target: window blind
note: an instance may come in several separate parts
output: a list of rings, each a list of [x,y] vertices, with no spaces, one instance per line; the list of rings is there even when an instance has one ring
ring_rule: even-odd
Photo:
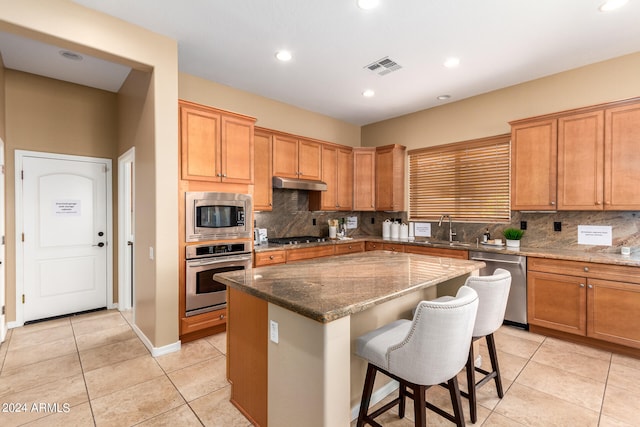
[[[445,214],[450,214],[456,221],[505,222],[510,221],[510,134],[414,150],[409,151],[409,215],[412,220],[434,220]]]

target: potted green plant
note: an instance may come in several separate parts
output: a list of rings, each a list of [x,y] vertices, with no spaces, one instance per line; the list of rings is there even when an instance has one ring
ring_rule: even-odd
[[[520,241],[525,231],[515,228],[508,228],[503,231],[503,235],[505,238],[507,247],[518,248],[520,247]]]

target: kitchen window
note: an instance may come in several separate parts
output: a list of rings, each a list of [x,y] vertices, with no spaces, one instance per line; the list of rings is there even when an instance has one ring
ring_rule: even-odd
[[[485,138],[413,150],[409,151],[409,215],[411,220],[436,220],[443,214],[450,214],[456,221],[479,222],[510,222],[510,134]]]

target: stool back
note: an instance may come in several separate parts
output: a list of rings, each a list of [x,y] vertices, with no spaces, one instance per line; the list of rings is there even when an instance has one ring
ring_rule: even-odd
[[[477,292],[479,300],[479,304],[477,316],[473,333],[473,337],[482,337],[493,333],[503,324],[507,302],[511,284],[511,275],[509,271],[499,268],[494,271],[492,276],[471,276],[467,278],[465,285],[472,288]]]
[[[387,352],[389,371],[410,382],[421,385],[432,385],[447,381],[456,375],[465,365],[467,359],[478,306],[478,295],[471,287],[463,286],[458,291],[456,297],[447,301],[421,301],[416,310],[409,333],[403,341],[396,345],[389,348]]]

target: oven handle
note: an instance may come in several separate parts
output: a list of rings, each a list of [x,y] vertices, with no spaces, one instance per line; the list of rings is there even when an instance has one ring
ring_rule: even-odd
[[[211,258],[201,259],[195,259],[187,260],[187,267],[194,267],[210,265],[232,262],[238,262],[236,261],[244,262],[251,261],[251,256],[250,255],[246,256],[242,256],[220,257],[216,257],[212,259]]]

